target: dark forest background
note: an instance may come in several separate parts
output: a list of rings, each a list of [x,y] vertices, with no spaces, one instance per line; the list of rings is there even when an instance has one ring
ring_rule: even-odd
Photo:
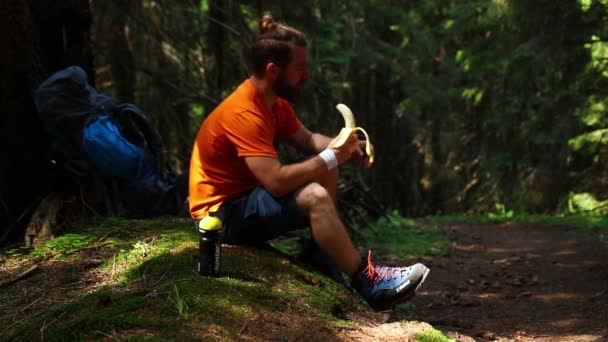
[[[148,113],[170,151],[176,170],[187,170],[193,139],[204,117],[248,75],[247,51],[257,32],[257,22],[264,12],[270,11],[276,19],[302,30],[308,37],[311,79],[295,109],[309,129],[335,136],[343,123],[334,106],[342,101],[354,111],[358,123],[371,134],[378,158],[372,169],[344,168],[341,200],[352,214],[397,209],[405,216],[460,213],[514,212],[525,213],[559,213],[603,208],[608,195],[607,150],[608,58],[608,0],[530,1],[510,0],[314,1],[163,0],[93,1],[8,0],[0,2],[0,69],[0,153],[0,231],[3,237],[20,231],[43,198],[56,191],[46,152],[48,142],[38,121],[31,93],[51,73],[73,64],[84,66],[98,90],[135,104]]]

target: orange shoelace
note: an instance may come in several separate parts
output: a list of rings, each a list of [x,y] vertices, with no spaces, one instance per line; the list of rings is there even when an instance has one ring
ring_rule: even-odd
[[[368,256],[367,275],[372,285],[376,283],[377,281],[381,281],[385,279],[394,279],[402,273],[407,271],[408,267],[402,267],[398,268],[394,267],[385,267],[383,266],[379,268],[379,271],[377,270],[372,261],[371,254],[371,250],[368,250]]]

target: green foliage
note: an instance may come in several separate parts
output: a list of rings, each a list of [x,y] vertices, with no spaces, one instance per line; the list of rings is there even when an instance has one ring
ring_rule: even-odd
[[[574,214],[586,213],[587,214],[605,214],[608,209],[608,201],[598,201],[592,194],[588,193],[579,193],[577,194],[570,194],[568,198],[568,203],[567,205],[569,213]]]
[[[209,0],[201,0],[200,3],[200,9],[201,13],[204,13],[208,11],[208,6],[209,8],[208,1]]]
[[[362,230],[357,238],[365,246],[373,250],[378,250],[380,254],[387,254],[399,258],[410,258],[421,255],[440,255],[446,252],[449,242],[437,226],[431,225],[420,225],[410,219],[403,217],[398,211],[394,210],[386,217],[381,218],[371,227]]]
[[[608,129],[599,129],[594,131],[582,134],[576,137],[569,140],[569,144],[572,149],[576,151],[580,150],[586,145],[596,146],[598,143],[604,144],[608,142]]]
[[[93,240],[92,236],[75,233],[69,233],[47,241],[40,247],[33,250],[31,254],[34,256],[64,256],[72,253],[82,247],[86,246]]]
[[[178,288],[176,284],[173,284],[173,292],[170,293],[169,297],[169,301],[175,306],[175,310],[176,310],[178,314],[187,319],[188,317],[189,307],[187,301],[184,297],[180,295]]]
[[[293,256],[297,256],[301,249],[301,242],[305,237],[306,234],[297,234],[296,236],[292,236],[284,237],[277,239],[271,242],[272,246],[281,252]]]
[[[607,71],[608,63],[607,64],[608,56],[608,43],[602,40],[596,35],[592,35],[589,43],[585,44],[585,47],[589,49],[591,53],[591,66],[598,71],[605,77],[608,77],[608,69]]]
[[[605,164],[601,156],[607,124],[605,91],[608,72],[608,2],[604,0],[554,1],[507,1],[503,0],[382,2],[363,0],[344,2],[318,0],[298,9],[285,1],[246,2],[168,1],[161,3],[147,0],[123,6],[116,2],[96,4],[94,37],[96,62],[100,68],[111,64],[113,72],[132,57],[133,78],[114,76],[116,87],[130,80],[134,100],[155,119],[167,144],[180,153],[182,170],[186,170],[193,139],[203,118],[248,75],[247,52],[255,38],[259,18],[268,10],[276,20],[304,31],[308,40],[311,78],[295,108],[308,129],[332,135],[343,125],[334,105],[340,101],[351,106],[359,124],[369,131],[377,148],[378,162],[370,171],[362,174],[366,184],[378,194],[379,200],[411,217],[436,212],[493,212],[495,202],[525,212],[556,212],[571,192],[591,192],[600,197],[608,197],[594,184],[602,181]],[[124,27],[128,35],[122,47],[114,33],[113,27]],[[530,175],[542,173],[549,185],[533,180]]]
[[[505,205],[498,203],[494,206],[496,206],[496,210],[497,211],[488,213],[487,215],[490,220],[502,221],[507,220],[513,218],[514,214],[515,213],[511,210],[507,211]]]

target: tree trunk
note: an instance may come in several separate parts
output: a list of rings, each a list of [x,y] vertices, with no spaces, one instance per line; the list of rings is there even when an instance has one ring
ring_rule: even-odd
[[[4,114],[0,116],[0,150],[3,165],[0,169],[0,245],[16,240],[21,236],[28,221],[41,199],[53,189],[50,173],[51,164],[47,152],[48,142],[43,129],[38,119],[33,100],[33,91],[41,81],[57,70],[72,64],[80,64],[93,78],[92,61],[88,38],[88,28],[90,24],[90,14],[87,0],[64,1],[58,5],[56,1],[6,0],[0,2],[0,16],[5,19],[0,22],[3,49],[0,55],[0,104]]]
[[[228,9],[224,1],[220,2],[209,2],[209,17],[213,19],[208,23],[208,38],[207,36],[208,45],[212,51],[213,66],[209,72],[210,76],[209,92],[212,97],[216,98],[220,98],[224,84],[223,80],[224,60],[224,47],[227,38],[226,35],[225,30],[219,23],[226,23],[226,14]]]

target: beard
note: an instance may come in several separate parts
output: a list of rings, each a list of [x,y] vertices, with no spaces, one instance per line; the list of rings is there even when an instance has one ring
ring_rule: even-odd
[[[273,90],[279,97],[283,98],[288,101],[294,103],[299,97],[301,84],[294,86],[288,84],[284,77],[280,77],[273,85]]]

